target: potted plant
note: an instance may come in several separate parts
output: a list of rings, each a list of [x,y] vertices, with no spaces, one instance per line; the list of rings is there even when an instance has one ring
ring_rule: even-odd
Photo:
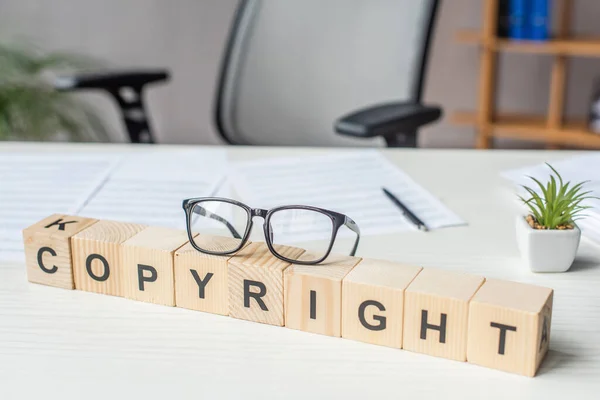
[[[53,139],[108,141],[108,133],[98,114],[78,97],[73,94],[56,90],[52,84],[53,78],[59,73],[72,72],[89,67],[97,62],[81,55],[62,53],[44,53],[28,45],[4,44],[0,43],[0,140],[49,140]]]
[[[518,216],[516,229],[518,244],[523,260],[533,272],[564,272],[569,269],[575,257],[580,241],[581,232],[575,221],[582,217],[581,212],[589,207],[583,204],[586,199],[595,198],[589,195],[592,191],[583,191],[584,181],[573,185],[569,182],[565,183],[560,175],[550,164],[545,164],[552,170],[548,182],[544,185],[537,178],[529,177],[539,188],[539,193],[527,186],[523,186],[530,196],[526,199],[519,195],[520,200],[526,205],[530,213],[526,216]]]

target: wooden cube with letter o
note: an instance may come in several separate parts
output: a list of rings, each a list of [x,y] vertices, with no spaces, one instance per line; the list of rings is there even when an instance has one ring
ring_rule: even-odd
[[[74,235],[98,221],[94,219],[58,214],[54,214],[23,230],[23,236],[28,280],[31,282],[73,290],[74,286],[70,238]]]

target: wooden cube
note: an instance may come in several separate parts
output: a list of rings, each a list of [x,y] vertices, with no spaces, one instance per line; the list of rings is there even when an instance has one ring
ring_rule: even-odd
[[[342,280],[342,327],[341,334],[343,338],[402,349],[404,297],[404,291],[422,269],[421,267],[405,265],[383,260],[364,259]]]
[[[187,232],[181,230],[159,227],[148,227],[135,235],[122,244],[123,293],[125,297],[141,301],[171,306],[175,306],[174,285],[174,252],[188,242]]]
[[[121,263],[121,244],[145,228],[145,225],[112,221],[101,220],[71,237],[71,242],[75,288],[80,290],[123,297],[122,277],[123,273]]]
[[[27,275],[30,282],[69,289],[74,289],[73,271],[71,253],[70,237],[98,221],[94,219],[58,214],[54,214],[23,230]]]
[[[341,337],[341,318],[342,280],[361,260],[360,258],[340,255],[330,255],[323,263],[316,265],[304,265],[292,264],[285,272],[285,327],[337,337]],[[316,259],[314,255],[306,252],[300,259]]]
[[[467,357],[467,362],[528,376],[534,376],[548,350],[552,312],[553,290],[548,288],[513,282],[488,279],[471,300],[469,315]]]
[[[228,263],[234,255],[221,256],[202,253],[195,249],[192,244],[188,243],[175,252],[174,266],[175,270],[175,306],[189,309],[224,315],[229,315]],[[240,240],[221,236],[197,235],[194,240],[202,242],[202,248],[214,251],[235,248]]]
[[[283,273],[285,269],[289,267],[290,263],[280,260],[271,254],[265,243],[252,243],[228,261],[229,313],[231,317],[279,326],[284,326],[284,294]],[[276,246],[278,253],[290,258],[297,258],[300,254],[304,253],[304,249],[286,246]]]
[[[404,328],[403,348],[407,350],[466,362],[467,333],[469,301],[477,291],[484,281],[483,277],[456,272],[429,268],[425,268],[413,281],[405,291]]]

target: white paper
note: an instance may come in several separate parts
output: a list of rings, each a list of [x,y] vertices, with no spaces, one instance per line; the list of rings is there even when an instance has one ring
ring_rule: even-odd
[[[576,183],[584,181],[589,181],[583,186],[584,191],[591,191],[590,196],[600,197],[600,155],[590,155],[578,156],[556,162],[550,164],[559,172],[565,183],[570,181]],[[529,178],[530,176],[539,180],[544,184],[549,178],[552,171],[546,164],[539,164],[532,166],[505,171],[500,175],[518,185],[524,185],[529,187],[539,193],[540,191],[536,183]],[[582,213],[588,216],[577,221],[583,235],[595,242],[600,243],[600,200],[594,199],[589,199],[581,204],[592,207]],[[517,188],[518,193],[522,195],[526,198],[528,193],[522,188]]]
[[[1,153],[0,158],[0,261],[23,261],[23,247],[22,230],[53,213],[76,214],[83,205],[108,176],[116,161],[114,157],[93,154],[55,153],[48,155],[44,153]]]
[[[376,150],[367,150],[322,156],[300,157],[291,157],[236,163],[230,176],[237,192],[243,201],[252,207],[269,208],[284,205],[310,205],[336,211],[347,215],[357,223],[361,231],[361,235],[375,235],[413,230],[417,228],[405,219],[400,209],[387,198],[382,191],[382,187],[387,188],[431,229],[464,224],[463,220],[450,210],[434,196],[418,184],[409,176],[389,162]],[[297,242],[319,238],[321,232],[305,230],[303,237],[294,238]],[[339,232],[350,237],[352,232]]]
[[[226,171],[226,151],[220,148],[207,148],[168,152],[156,151],[130,154],[118,165],[105,183],[81,210],[80,214],[87,217],[185,229],[185,215],[181,205],[183,199],[213,195],[223,182]]]

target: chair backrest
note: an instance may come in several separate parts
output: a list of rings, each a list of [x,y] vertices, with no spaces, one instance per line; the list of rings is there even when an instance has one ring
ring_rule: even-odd
[[[362,140],[343,137],[334,133],[333,122],[342,115],[359,108],[387,101],[420,101],[429,43],[438,0],[241,0],[232,27],[228,47],[225,52],[215,107],[216,126],[224,139],[235,144],[276,145],[317,145],[330,146],[359,145],[377,145],[380,139]]]

